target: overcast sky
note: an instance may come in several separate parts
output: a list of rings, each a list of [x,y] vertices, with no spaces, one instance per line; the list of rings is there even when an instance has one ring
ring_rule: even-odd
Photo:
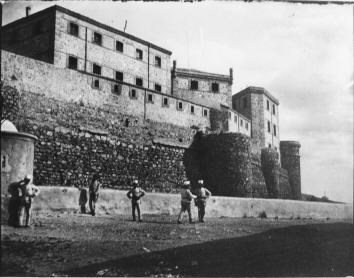
[[[302,192],[322,197],[325,193],[330,199],[348,202],[353,202],[353,7],[349,5],[320,5],[280,3],[209,2],[185,3],[130,2],[126,3],[114,2],[69,1],[55,3],[122,30],[127,19],[127,32],[172,51],[172,59],[176,59],[178,67],[192,68],[227,75],[231,66],[234,70],[233,94],[250,85],[264,87],[280,100],[280,140],[299,140],[301,145]],[[4,4],[3,11],[3,25],[25,15],[25,6],[31,5],[32,13],[55,4],[52,2],[15,2]]]

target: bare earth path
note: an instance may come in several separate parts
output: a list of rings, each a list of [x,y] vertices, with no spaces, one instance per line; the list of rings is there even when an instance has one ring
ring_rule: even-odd
[[[81,276],[291,276],[354,276],[354,234],[353,223],[348,221],[340,222],[332,220],[284,220],[245,218],[240,219],[230,218],[209,218],[205,224],[175,224],[176,217],[164,215],[145,215],[142,223],[133,222],[126,216],[98,215],[94,217],[88,215],[55,213],[37,216],[34,227],[27,229],[16,229],[5,225],[1,225],[1,276],[41,276],[58,275]]]

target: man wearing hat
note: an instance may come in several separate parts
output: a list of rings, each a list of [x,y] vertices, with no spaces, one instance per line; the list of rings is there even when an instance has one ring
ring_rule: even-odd
[[[22,213],[24,212],[25,220],[24,226],[27,227],[31,226],[30,225],[31,215],[31,207],[34,196],[35,198],[40,192],[39,188],[31,183],[32,178],[30,175],[26,175],[21,185],[20,184],[21,193],[19,211],[20,225],[23,225],[22,221],[21,221],[23,217]]]
[[[206,203],[207,197],[208,199],[211,195],[211,192],[202,185],[204,184],[203,180],[198,180],[198,187],[196,193],[197,199],[196,197],[195,203],[198,208],[198,216],[199,222],[200,222],[204,223],[204,219]]]
[[[191,202],[196,196],[191,193],[190,188],[190,181],[185,181],[183,184],[181,191],[181,210],[178,217],[178,224],[182,223],[181,222],[180,220],[183,212],[187,211],[189,218],[189,222],[192,223],[193,223],[192,219],[191,210]]]
[[[140,202],[140,198],[142,198],[146,193],[139,185],[139,184],[138,180],[134,180],[133,183],[133,187],[127,194],[127,196],[130,200],[131,198],[132,206],[132,211],[133,221],[136,221],[135,209],[138,213],[138,221],[140,222],[142,221],[141,217]]]

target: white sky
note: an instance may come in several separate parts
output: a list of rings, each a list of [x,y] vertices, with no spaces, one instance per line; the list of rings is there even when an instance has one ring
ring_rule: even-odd
[[[31,5],[33,13],[52,5],[57,4],[119,29],[123,31],[125,20],[128,21],[126,32],[151,42],[172,51],[172,59],[177,59],[177,67],[187,67],[226,75],[231,66],[234,70],[233,94],[250,85],[264,87],[280,100],[280,140],[298,140],[302,144],[301,151],[302,192],[322,197],[325,193],[331,199],[340,201],[353,202],[353,5],[326,5],[278,3],[272,2],[249,3],[228,1],[187,3],[129,2],[125,3],[117,2],[70,1],[50,2],[22,2],[14,1],[3,6],[3,25],[25,15],[25,6]]]

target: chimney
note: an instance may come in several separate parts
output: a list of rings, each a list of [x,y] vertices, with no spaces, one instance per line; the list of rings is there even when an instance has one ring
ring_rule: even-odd
[[[32,7],[28,6],[26,8],[26,16],[27,18],[30,14],[31,8]]]
[[[173,60],[173,65],[171,73],[171,95],[173,95],[174,89],[174,79],[176,76],[175,69],[176,71],[176,60]]]
[[[230,74],[231,84],[233,84],[233,70],[231,67],[229,70]]]

